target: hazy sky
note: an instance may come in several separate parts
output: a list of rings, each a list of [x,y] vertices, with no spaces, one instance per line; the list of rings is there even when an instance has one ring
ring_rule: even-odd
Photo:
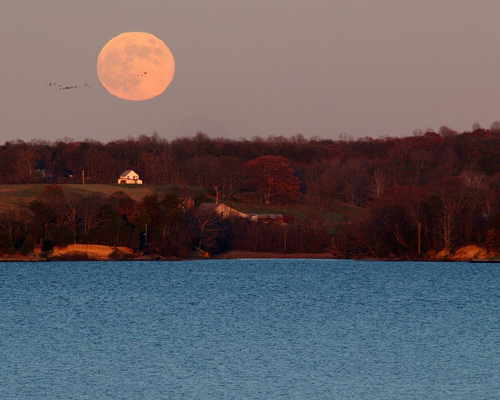
[[[337,138],[339,133],[346,132],[354,137],[407,136],[415,129],[438,128],[443,124],[459,131],[469,130],[475,121],[486,127],[500,118],[500,0],[146,0],[1,0],[0,53],[1,88],[0,93],[0,141],[42,139],[52,141],[68,137],[78,140],[93,139],[104,142],[156,132],[167,139],[204,132],[212,137],[247,138],[258,136],[302,134],[306,137]],[[141,102],[121,100],[111,95],[101,85],[96,74],[96,61],[101,48],[113,37],[128,31],[144,31],[154,34],[165,42],[175,56],[176,72],[172,83],[160,97]],[[60,90],[46,86],[49,82],[79,86],[74,90]],[[88,82],[90,89],[82,88]]]

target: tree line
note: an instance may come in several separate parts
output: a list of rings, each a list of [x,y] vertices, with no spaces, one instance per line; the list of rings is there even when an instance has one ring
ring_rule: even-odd
[[[122,191],[118,191],[107,197],[101,193],[79,198],[67,198],[60,185],[45,185],[37,196],[25,206],[20,206],[17,210],[0,214],[0,254],[18,252],[29,255],[38,246],[44,252],[50,252],[54,246],[66,246],[70,244],[100,244],[115,247],[129,247],[146,255],[157,255],[168,258],[180,259],[192,256],[196,250],[212,255],[233,249],[272,252],[320,252],[327,244],[328,236],[313,229],[307,221],[299,221],[293,224],[266,224],[242,218],[227,219],[213,212],[203,210],[196,205],[208,199],[203,195],[196,199],[180,197],[176,194],[168,193],[147,195],[140,201],[136,201]]]
[[[500,250],[499,222],[500,218],[500,129],[493,127],[460,133],[443,126],[438,132],[416,132],[412,137],[351,140],[347,135],[337,140],[314,138],[306,139],[302,136],[241,139],[210,138],[204,133],[168,141],[155,134],[105,143],[94,141],[75,142],[67,139],[51,143],[39,140],[6,142],[0,149],[0,183],[46,183],[47,187],[25,210],[1,216],[0,233],[11,248],[31,247],[28,241],[50,245],[73,242],[123,245],[168,256],[183,257],[196,246],[214,253],[231,249],[266,251],[327,251],[340,257],[372,257],[417,258],[444,248],[450,251],[469,243]],[[207,200],[286,205],[301,204],[310,210],[309,216],[285,227],[256,224],[246,220],[226,220],[213,215],[203,215],[183,204],[182,188],[201,187]],[[119,191],[109,198],[98,195],[78,201],[65,199],[57,184],[81,183],[84,170],[87,183],[115,183],[119,174],[127,168],[137,171],[146,184],[161,185],[177,188],[177,192],[162,192],[137,203]],[[342,218],[334,222],[324,217],[335,213]],[[29,239],[21,240],[25,232],[31,232]]]

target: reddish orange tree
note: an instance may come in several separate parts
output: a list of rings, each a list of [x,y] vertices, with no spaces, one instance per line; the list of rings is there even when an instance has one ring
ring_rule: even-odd
[[[285,200],[294,202],[300,200],[300,194],[299,189],[300,185],[300,181],[294,174],[294,169],[292,168],[289,160],[281,156],[267,155],[248,161],[246,165],[247,175],[249,179],[249,184],[253,187],[257,189],[260,197],[260,203],[270,204],[272,198],[280,197]]]

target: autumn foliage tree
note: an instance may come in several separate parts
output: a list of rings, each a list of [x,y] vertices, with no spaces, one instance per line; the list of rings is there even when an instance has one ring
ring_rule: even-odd
[[[277,198],[292,202],[297,202],[300,198],[300,180],[294,174],[294,170],[291,166],[290,161],[282,156],[267,155],[248,161],[246,167],[249,184],[258,191],[259,195],[260,203],[270,204],[272,199]]]
[[[42,191],[11,213],[6,206],[0,210],[0,248],[4,251],[30,251],[33,242],[46,248],[72,243],[124,244],[140,251],[170,257],[185,257],[199,245],[213,252],[228,248],[265,251],[324,251],[326,241],[334,255],[351,257],[425,258],[430,250],[439,251],[444,248],[451,252],[465,245],[472,244],[500,250],[500,129],[497,121],[489,130],[476,125],[471,132],[458,133],[444,126],[438,131],[417,132],[414,136],[399,138],[384,137],[377,139],[366,137],[355,140],[344,135],[338,140],[314,138],[273,136],[236,140],[210,137],[202,133],[169,141],[156,135],[118,140],[103,144],[94,140],[76,142],[68,138],[52,143],[39,139],[28,142],[17,140],[0,145],[0,184],[46,184]],[[293,227],[256,225],[248,221],[231,222],[231,229],[218,221],[213,236],[193,212],[198,204],[210,200],[230,202],[232,207],[250,212],[289,212],[297,217]],[[85,170],[85,184],[116,184],[116,177],[127,168],[137,171],[155,195],[140,202],[118,192],[110,196],[95,194],[88,197],[75,196],[71,191],[51,185],[83,182],[82,174]],[[300,206],[262,207],[239,203],[293,203],[301,200]],[[185,199],[192,199],[193,209],[184,206]]]

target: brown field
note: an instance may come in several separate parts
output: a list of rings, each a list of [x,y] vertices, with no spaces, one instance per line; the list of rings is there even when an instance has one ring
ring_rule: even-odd
[[[145,196],[153,194],[159,189],[157,187],[149,185],[133,185],[103,184],[88,184],[84,185],[78,184],[61,184],[60,186],[67,198],[82,198],[90,195],[94,193],[103,193],[106,197],[116,192],[121,191],[125,193],[135,200],[140,202]],[[47,185],[43,184],[15,184],[11,185],[0,185],[0,211],[7,211],[19,205],[26,205],[35,198],[43,189]]]

